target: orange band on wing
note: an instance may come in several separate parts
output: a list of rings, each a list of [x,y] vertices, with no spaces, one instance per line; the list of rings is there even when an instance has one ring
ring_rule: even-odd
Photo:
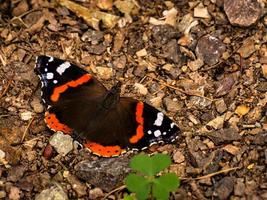
[[[142,102],[138,102],[136,108],[136,120],[138,124],[138,126],[136,130],[136,134],[131,137],[129,141],[131,142],[129,143],[136,143],[141,139],[142,139],[144,135],[143,128],[144,120],[143,116],[143,112],[144,104]]]
[[[72,131],[72,129],[68,127],[68,126],[61,123],[60,123],[55,114],[47,112],[45,114],[45,121],[48,127],[54,131],[61,131],[67,134],[70,134]]]
[[[73,80],[64,84],[64,85],[59,86],[54,88],[53,94],[51,95],[50,100],[54,102],[58,101],[59,98],[61,93],[65,92],[69,87],[76,87],[83,84],[87,82],[91,79],[91,75],[87,74],[84,75],[78,79],[77,80]]]
[[[100,144],[92,142],[89,142],[83,145],[90,150],[93,154],[104,157],[109,157],[118,156],[126,151],[120,147],[116,145],[117,146],[104,146]]]

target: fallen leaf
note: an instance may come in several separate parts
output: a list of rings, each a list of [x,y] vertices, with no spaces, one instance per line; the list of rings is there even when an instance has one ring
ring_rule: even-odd
[[[249,112],[250,108],[245,105],[241,105],[237,107],[235,111],[235,113],[239,115],[239,116],[243,116],[247,114]]]
[[[91,9],[89,9],[71,1],[67,0],[61,0],[59,1],[61,5],[66,7],[70,10],[74,12],[78,17],[82,17],[86,22],[87,24],[97,30],[99,30],[99,22],[102,21],[104,26],[108,28],[113,28],[116,24],[119,18],[119,17],[114,15],[103,12],[97,10]]]

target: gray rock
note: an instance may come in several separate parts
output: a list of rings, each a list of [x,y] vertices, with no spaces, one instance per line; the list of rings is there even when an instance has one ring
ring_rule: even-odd
[[[228,198],[232,192],[234,188],[234,178],[232,177],[224,177],[223,179],[219,181],[215,189],[215,192],[221,200],[228,199]]]
[[[55,149],[59,154],[65,155],[69,153],[69,152],[73,150],[73,140],[70,135],[66,135],[61,132],[56,132],[51,138],[49,142]]]
[[[213,65],[219,62],[220,58],[224,52],[226,48],[224,44],[217,38],[211,35],[207,34],[199,39],[196,47],[196,51],[197,57],[204,60],[204,62],[208,64],[209,65]]]
[[[236,25],[240,26],[247,27],[255,23],[259,17],[261,13],[260,5],[259,2],[255,1],[247,0],[224,0],[224,10],[229,20],[232,25]]]
[[[121,185],[123,181],[126,176],[131,170],[129,167],[129,158],[125,157],[118,157],[114,158],[100,158],[99,160],[93,161],[83,161],[79,163],[75,166],[76,174],[79,178],[95,186],[100,188],[105,191],[110,191],[116,187],[116,186]]]
[[[183,103],[182,102],[174,101],[168,97],[167,97],[163,99],[163,103],[166,108],[166,110],[172,112],[176,112],[180,110],[183,106]]]
[[[44,107],[42,103],[41,103],[39,99],[35,98],[34,98],[32,102],[30,104],[33,109],[36,113],[42,113],[44,111]]]
[[[52,186],[51,188],[43,190],[42,192],[35,197],[35,200],[68,200],[68,196],[67,195],[64,191],[60,186],[60,185],[57,184],[56,186]]]

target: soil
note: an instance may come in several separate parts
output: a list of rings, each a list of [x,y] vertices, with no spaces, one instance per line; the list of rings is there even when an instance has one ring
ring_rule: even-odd
[[[118,80],[122,82],[121,96],[129,96],[146,102],[161,110],[174,120],[181,130],[180,138],[172,144],[152,146],[146,153],[162,152],[171,155],[173,162],[169,169],[181,178],[181,187],[176,191],[171,193],[170,199],[267,199],[267,51],[267,28],[266,1],[237,0],[233,3],[227,0],[182,1],[176,0],[167,1],[125,0],[121,1],[103,0],[94,1],[90,0],[79,1],[75,4],[85,6],[86,12],[81,12],[81,8],[70,4],[67,0],[54,1],[40,0],[0,0],[0,199],[78,199],[122,199],[127,190],[121,187],[124,177],[129,172],[128,163],[134,153],[128,153],[117,158],[100,158],[91,154],[70,138],[60,136],[71,148],[60,151],[49,143],[53,132],[48,129],[44,122],[45,107],[41,100],[40,82],[34,71],[36,55],[49,55],[70,61],[87,70],[101,81],[107,88],[111,88]]]

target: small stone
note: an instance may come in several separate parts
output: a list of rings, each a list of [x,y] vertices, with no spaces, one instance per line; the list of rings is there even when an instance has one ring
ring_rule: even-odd
[[[167,97],[163,99],[163,103],[166,108],[166,110],[172,112],[176,112],[182,109],[183,105],[183,103],[182,102],[174,101],[171,99]]]
[[[218,129],[222,128],[224,123],[225,117],[225,115],[220,115],[222,116],[218,116],[209,122],[207,125],[212,127],[217,130]]]
[[[173,69],[173,65],[168,63],[169,64],[166,64],[161,68],[167,71],[171,71]]]
[[[157,108],[160,108],[162,103],[162,97],[159,96],[151,99],[150,100],[151,105]]]
[[[25,111],[25,112],[20,113],[20,116],[23,121],[27,121],[31,119],[33,117],[33,113],[29,111]]]
[[[185,161],[185,157],[182,152],[178,150],[178,152],[177,150],[174,154],[173,157],[174,162],[178,163],[179,164]]]
[[[113,62],[113,64],[116,68],[120,69],[124,69],[126,65],[127,59],[125,55],[121,55],[123,56],[117,57]]]
[[[9,181],[16,182],[22,178],[26,171],[26,168],[25,167],[21,165],[17,165],[17,166],[12,167],[9,172],[8,175],[7,180]]]
[[[258,86],[256,88],[258,91],[263,92],[267,92],[267,81],[263,81],[265,82],[259,82]]]
[[[220,113],[224,113],[227,109],[227,107],[224,101],[224,99],[220,99],[216,101],[215,102],[216,110]]]
[[[111,78],[113,74],[113,69],[108,67],[96,67],[97,75],[98,73],[99,77],[105,80],[107,80]]]
[[[229,144],[225,146],[224,145],[223,150],[224,150],[229,153],[233,155],[237,155],[239,152],[240,150],[241,149],[233,145]]]
[[[56,186],[52,186],[51,188],[43,190],[40,194],[36,195],[35,200],[68,200],[68,196],[67,195],[64,191],[60,186],[58,183]]]
[[[207,19],[211,18],[211,17],[206,6],[205,8],[204,5],[201,3],[199,3],[198,6],[197,5],[194,9],[194,17],[204,18]]]
[[[113,5],[113,0],[97,0],[97,4],[96,4],[100,9],[107,10],[111,10]]]
[[[22,14],[27,12],[29,10],[29,6],[26,0],[23,0],[19,2],[17,6],[13,9],[12,14],[14,16],[18,16]]]
[[[237,52],[239,53],[242,58],[247,58],[254,53],[256,49],[255,48],[255,42],[253,38],[249,38],[244,41],[243,42],[242,46],[239,48]]]
[[[220,200],[228,199],[228,198],[233,190],[234,186],[234,178],[232,177],[224,177],[223,179],[219,181],[215,189],[215,191],[217,194]]]
[[[110,159],[101,158],[95,161],[83,161],[79,163],[75,166],[76,175],[81,179],[95,186],[100,188],[105,191],[110,191],[116,187],[121,184],[126,176],[131,170],[129,167],[129,158],[125,157],[118,157],[116,158],[108,158]]]
[[[262,67],[262,73],[265,79],[266,78],[267,80],[267,64],[263,64]]]
[[[4,191],[0,191],[0,199],[2,199],[6,197],[6,192]]]
[[[137,90],[139,94],[144,95],[146,95],[148,92],[147,88],[142,84],[138,83],[135,83],[134,86]]]
[[[0,160],[5,158],[5,154],[6,156],[5,152],[0,149]]]
[[[234,187],[234,194],[237,196],[243,196],[246,188],[245,187],[244,181],[243,178],[237,178],[236,181],[236,183]]]
[[[196,71],[201,68],[204,64],[203,60],[199,58],[198,59],[193,61],[189,61],[188,64],[187,64],[191,71]]]
[[[134,70],[134,72],[133,72],[135,76],[142,77],[144,77],[146,75],[147,67],[143,65],[139,66],[137,66]]]
[[[199,40],[196,47],[196,51],[197,57],[202,59],[206,63],[210,65],[214,65],[214,64],[218,63],[222,55],[225,51],[226,48],[223,42],[222,42],[217,38],[211,35],[207,34],[199,39]]]
[[[104,195],[103,191],[99,188],[95,188],[89,191],[89,198],[92,199],[97,199],[103,197]]]
[[[258,1],[244,0],[234,0],[236,1],[228,0],[224,0],[224,10],[231,24],[234,25],[246,27],[250,26],[256,22],[260,16],[261,12],[261,10],[260,5]]]
[[[241,105],[237,107],[235,111],[235,113],[239,115],[239,116],[243,116],[247,114],[249,112],[250,108],[245,105]]]
[[[69,153],[69,152],[73,150],[73,140],[71,136],[70,135],[66,135],[61,132],[56,132],[51,138],[49,142],[55,149],[59,154],[65,155]]]
[[[42,103],[41,103],[39,99],[35,98],[34,98],[32,102],[30,104],[33,109],[36,113],[42,113],[44,111],[44,107]]]
[[[147,54],[147,52],[145,48],[143,49],[142,49],[136,52],[136,55],[139,57],[145,57]]]
[[[73,190],[77,193],[78,197],[81,197],[86,195],[87,193],[87,189],[86,185],[82,183],[82,182],[77,179],[77,177],[69,173],[67,174],[62,175],[68,180],[68,181],[72,186]]]
[[[8,196],[10,200],[19,200],[20,199],[20,195],[21,191],[18,187],[12,186],[10,188],[9,195]]]

